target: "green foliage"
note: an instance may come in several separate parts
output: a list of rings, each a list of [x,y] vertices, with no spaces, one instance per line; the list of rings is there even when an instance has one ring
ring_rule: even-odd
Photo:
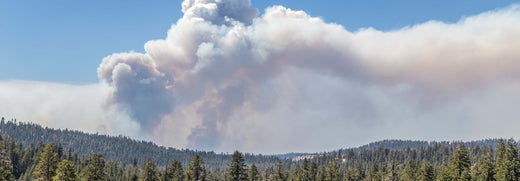
[[[232,157],[231,161],[228,166],[227,173],[229,177],[230,181],[243,181],[247,180],[247,167],[244,159],[239,151],[235,151]]]
[[[509,139],[507,145],[507,149],[501,139],[499,145],[497,149],[497,158],[495,179],[498,181],[518,181],[520,176],[520,162],[518,152],[518,146],[517,148],[516,143],[513,139]]]
[[[58,163],[56,177],[55,175],[54,180],[65,181],[73,181],[77,180],[77,177],[74,166],[71,162],[65,159]]]
[[[339,181],[340,179],[339,170],[338,163],[337,165],[336,161],[332,161],[334,162],[329,163],[326,169],[325,180],[326,181]]]
[[[417,175],[417,171],[415,163],[413,161],[409,160],[409,161],[406,165],[403,172],[403,176],[402,177],[404,181],[416,181],[419,176]]]
[[[327,180],[387,181],[412,180],[429,181],[433,180],[446,181],[472,180],[477,181],[518,180],[520,165],[517,143],[512,139],[507,142],[496,140],[486,140],[462,143],[440,142],[426,142],[390,140],[378,142],[361,147],[317,154],[290,153],[285,155],[288,159],[280,159],[275,156],[266,156],[237,153],[231,155],[185,150],[168,149],[145,142],[131,141],[125,142],[126,138],[87,134],[73,131],[45,129],[35,125],[5,122],[0,124],[0,180],[45,180],[42,169],[48,159],[56,164],[54,180],[108,180],[114,181],[141,180],[201,180],[242,180],[247,173],[247,180],[289,180],[293,181],[302,180],[320,181]],[[45,145],[50,140],[54,140],[53,146]],[[301,156],[306,159],[294,159],[290,156]],[[141,159],[148,155],[153,155],[147,160]],[[73,174],[81,175],[81,178],[74,178]],[[165,167],[155,167],[159,162]],[[107,153],[111,158],[106,157],[100,153]],[[127,151],[121,151],[122,144]],[[137,164],[142,164],[141,170]]]
[[[34,173],[37,178],[38,178],[45,181],[51,181],[54,176],[56,175],[56,171],[58,162],[58,155],[54,150],[54,146],[51,142],[45,146],[45,147],[42,152],[38,163],[36,167],[36,172]]]
[[[494,181],[495,179],[494,177],[495,173],[494,168],[495,168],[494,164],[492,160],[491,154],[489,151],[477,164],[473,172],[474,173],[473,177],[474,177],[476,181]]]
[[[422,181],[433,181],[435,179],[435,175],[433,166],[426,160],[424,160],[421,166],[419,174],[419,180]]]
[[[2,142],[0,138],[0,181],[5,181],[12,180],[14,177],[12,173],[13,171],[12,165],[10,160],[8,160],[6,153],[6,151]]]
[[[195,155],[188,165],[188,167],[185,172],[185,181],[206,181],[207,174],[204,163],[202,159],[203,158],[198,155]]]
[[[102,155],[96,154],[94,154],[90,159],[85,171],[84,176],[87,180],[105,180],[107,176],[106,172],[105,171],[105,161]]]
[[[157,169],[155,163],[150,160],[152,159],[149,159],[143,164],[142,169],[142,180],[145,181],[152,181],[159,180]]]
[[[464,180],[468,178],[464,178],[470,175],[469,174],[469,169],[471,164],[468,151],[465,146],[463,142],[459,142],[457,147],[452,156],[451,163],[451,170],[450,172],[453,178],[457,180]],[[468,175],[461,175],[465,172]]]
[[[288,175],[283,167],[281,160],[280,162],[279,160],[276,166],[274,174],[272,176],[272,180],[275,181],[286,181],[288,179]]]
[[[316,181],[316,180],[318,169],[316,162],[312,161],[311,162],[309,168],[309,180],[312,181]]]
[[[454,181],[456,180],[452,175],[450,172],[450,169],[448,165],[447,164],[443,164],[441,167],[441,169],[437,176],[436,180],[439,181]]]
[[[171,164],[171,165],[166,167],[165,169],[165,173],[163,176],[165,181],[183,181],[184,179],[184,172],[180,161],[176,160],[174,160]]]
[[[248,175],[247,180],[250,181],[260,181],[260,175],[258,170],[255,164],[253,163],[248,171]]]

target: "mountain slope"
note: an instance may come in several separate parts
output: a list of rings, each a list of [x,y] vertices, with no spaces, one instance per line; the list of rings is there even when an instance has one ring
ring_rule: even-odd
[[[150,142],[136,140],[121,136],[111,136],[95,134],[89,134],[79,131],[54,129],[40,126],[36,124],[2,120],[0,123],[0,135],[4,137],[12,137],[15,141],[23,143],[26,146],[40,142],[61,144],[62,148],[66,151],[70,148],[74,152],[80,157],[95,154],[102,154],[107,160],[116,160],[126,164],[131,164],[135,156],[139,164],[143,163],[149,157],[160,166],[178,159],[185,165],[190,161],[195,154],[199,154],[203,159],[210,170],[216,168],[225,168],[227,163],[231,160],[231,156],[227,154],[218,154],[214,152],[187,150],[189,149],[179,149],[162,147]],[[248,163],[260,163],[275,164],[279,158],[275,156],[269,156],[246,154],[244,156]]]

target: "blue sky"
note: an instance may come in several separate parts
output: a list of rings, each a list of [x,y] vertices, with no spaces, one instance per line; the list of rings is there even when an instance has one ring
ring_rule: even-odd
[[[0,1],[0,80],[29,80],[59,82],[82,84],[98,82],[96,70],[102,58],[115,52],[126,52],[132,50],[139,52],[143,52],[143,44],[149,40],[165,38],[167,30],[182,14],[180,5],[181,1],[166,1],[162,0],[148,1],[77,1],[61,0],[35,1],[17,0],[15,1]],[[321,1],[299,0],[252,0],[253,7],[261,10],[272,5],[281,5],[296,10],[303,10],[313,16],[321,17],[327,22],[334,22],[342,25],[351,31],[365,27],[372,27],[382,30],[391,30],[431,20],[438,20],[448,22],[454,22],[462,17],[475,14],[489,10],[505,7],[515,2],[510,0],[460,0],[456,1],[448,0],[425,1],[407,0],[379,0],[359,1],[341,0]]]
[[[34,1],[18,0],[16,1],[0,1],[0,68],[0,80],[29,80],[63,82],[78,84],[98,82],[96,70],[102,58],[115,52],[124,52],[132,50],[139,52],[143,52],[143,44],[149,40],[164,38],[168,29],[182,14],[179,0],[175,1],[74,1],[64,0]],[[332,0],[328,1],[292,0],[252,0],[253,7],[263,10],[267,7],[273,5],[281,5],[296,10],[303,10],[313,16],[321,17],[326,21],[340,24],[350,31],[365,27],[372,27],[382,30],[390,30],[431,20],[438,20],[448,22],[454,22],[462,17],[490,10],[507,6],[515,2],[510,0],[462,0],[458,1],[446,0],[427,1],[405,0],[381,0],[359,1]]]

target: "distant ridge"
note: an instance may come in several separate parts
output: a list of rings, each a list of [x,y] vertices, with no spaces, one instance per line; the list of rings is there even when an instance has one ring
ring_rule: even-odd
[[[115,160],[127,164],[131,164],[135,156],[140,166],[147,158],[152,159],[158,166],[162,166],[175,160],[180,160],[184,166],[190,161],[195,154],[199,154],[203,159],[208,169],[225,168],[231,159],[231,155],[222,153],[218,154],[212,151],[198,151],[186,149],[178,149],[159,146],[152,142],[146,141],[139,141],[123,136],[111,136],[85,133],[80,131],[55,129],[44,127],[37,124],[12,121],[5,121],[3,118],[0,123],[0,135],[5,138],[10,137],[26,146],[40,142],[44,144],[51,143],[60,144],[65,153],[69,148],[80,157],[95,154],[102,154],[107,160]],[[274,164],[280,159],[275,156],[269,156],[248,154],[244,154],[247,163],[259,163]]]
[[[8,121],[2,118],[0,125],[0,135],[4,137],[11,137],[26,146],[40,142],[45,144],[50,142],[61,144],[65,151],[70,148],[81,157],[95,153],[102,154],[106,159],[115,160],[126,164],[130,164],[135,156],[140,164],[146,159],[150,158],[159,165],[163,165],[174,160],[180,160],[184,165],[188,163],[195,154],[201,155],[206,163],[211,168],[221,168],[227,164],[231,159],[230,154],[216,153],[212,151],[200,151],[159,146],[152,142],[148,141],[140,141],[124,136],[113,136],[85,133],[80,131],[64,129],[66,130],[43,127],[37,124],[32,123],[18,122],[14,120]],[[408,148],[413,149],[430,146],[438,144],[450,146],[455,146],[458,141],[436,141],[400,140],[391,139],[387,140],[378,141],[357,147],[340,149],[333,151],[317,153],[290,153],[270,155],[252,154],[244,154],[247,164],[254,163],[276,164],[279,159],[297,161],[301,158],[311,155],[322,155],[341,154],[351,150],[357,152],[361,150],[376,150],[381,148],[392,150],[400,150]],[[499,139],[484,139],[481,140],[465,142],[465,145],[471,147],[475,146],[496,148]]]

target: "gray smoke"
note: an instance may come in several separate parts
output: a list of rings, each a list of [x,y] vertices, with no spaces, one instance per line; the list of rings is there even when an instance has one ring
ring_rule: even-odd
[[[489,129],[479,130],[482,134],[475,134],[476,130],[486,128],[487,122],[474,117],[472,111],[485,109],[499,102],[498,95],[509,95],[516,98],[520,95],[513,90],[517,89],[520,65],[520,8],[516,6],[464,18],[454,24],[432,21],[388,32],[367,28],[351,32],[336,24],[329,24],[302,11],[296,11],[280,6],[269,7],[262,16],[258,16],[258,10],[250,8],[250,0],[187,0],[182,3],[183,17],[173,24],[165,39],[149,41],[145,45],[145,53],[122,53],[106,57],[98,69],[99,78],[110,87],[109,106],[125,112],[142,126],[143,131],[161,144],[182,147],[223,150],[242,149],[248,151],[273,152],[284,150],[307,151],[310,142],[323,142],[317,150],[336,148],[349,136],[366,137],[361,142],[392,137],[433,139],[440,135],[429,130],[437,125],[460,121],[453,129],[461,128],[464,123],[471,122],[479,128],[469,128],[454,137],[471,138],[499,132]],[[517,114],[509,112],[511,106],[520,105],[516,99],[510,99],[507,106],[494,106],[482,117],[499,116],[506,120],[512,120]],[[484,104],[475,104],[473,98],[488,98]]]

